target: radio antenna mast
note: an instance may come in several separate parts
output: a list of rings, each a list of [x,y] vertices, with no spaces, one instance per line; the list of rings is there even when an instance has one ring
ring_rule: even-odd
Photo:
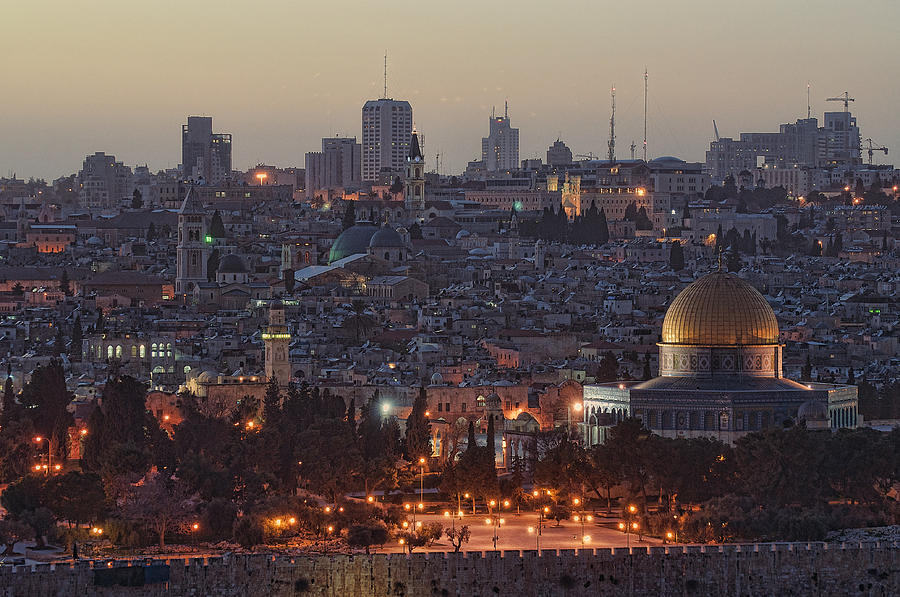
[[[647,162],[647,123],[648,89],[648,72],[645,66],[644,81],[644,108],[643,153],[643,161]]]
[[[387,83],[387,51],[385,51],[384,60],[384,85],[383,98],[386,99],[388,98]]]
[[[611,105],[612,109],[610,123],[610,132],[608,144],[608,158],[611,164],[615,162],[615,88],[614,85],[611,89]]]

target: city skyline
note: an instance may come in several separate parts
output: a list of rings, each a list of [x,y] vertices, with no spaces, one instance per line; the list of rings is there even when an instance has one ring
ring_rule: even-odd
[[[443,172],[461,173],[467,161],[477,159],[491,109],[510,101],[510,118],[522,132],[520,158],[541,157],[558,136],[577,154],[605,155],[608,133],[610,85],[617,87],[617,157],[628,158],[632,139],[641,151],[643,68],[650,70],[648,156],[673,155],[699,162],[713,137],[712,120],[716,118],[722,137],[748,130],[776,130],[779,123],[805,116],[807,80],[810,84],[813,115],[842,107],[823,100],[849,90],[863,134],[892,149],[900,145],[900,124],[889,103],[900,89],[896,81],[852,65],[873,57],[895,55],[900,43],[888,35],[896,5],[880,1],[863,16],[838,3],[819,3],[813,15],[801,6],[779,6],[778,17],[697,1],[679,8],[657,2],[630,8],[571,2],[551,14],[503,7],[458,3],[451,14],[401,1],[386,7],[354,6],[359,17],[341,23],[343,44],[325,46],[331,28],[309,28],[306,23],[336,21],[343,6],[293,7],[278,1],[259,8],[274,16],[256,27],[244,10],[208,11],[204,1],[183,8],[178,19],[131,9],[109,16],[100,8],[60,7],[48,16],[35,7],[14,6],[11,17],[21,22],[43,22],[56,41],[36,48],[27,42],[28,28],[13,31],[2,43],[9,65],[18,67],[19,83],[5,96],[0,149],[0,172],[51,179],[77,170],[84,156],[102,150],[127,164],[149,164],[152,170],[174,167],[179,163],[178,127],[188,115],[213,115],[218,127],[235,135],[234,168],[241,169],[260,163],[302,167],[304,153],[315,150],[323,136],[358,136],[362,103],[383,96],[382,70],[385,49],[388,55],[388,96],[412,103],[416,127],[425,134],[428,171],[440,152]],[[816,43],[814,34],[797,37],[797,31],[827,31],[832,22],[852,22],[865,34],[848,49]],[[378,28],[403,32],[376,44],[353,40],[365,32]],[[171,67],[189,46],[201,67]],[[143,31],[158,31],[131,40],[129,18],[141,18]],[[82,65],[94,55],[106,55],[107,71],[99,59],[89,77]],[[228,52],[221,53],[221,31],[234,31]],[[276,55],[297,57],[285,66],[268,68]],[[620,23],[640,23],[642,41]],[[769,29],[765,44],[759,44],[758,28]],[[458,43],[453,31],[468,30],[464,43]],[[336,47],[323,56],[320,47]]]

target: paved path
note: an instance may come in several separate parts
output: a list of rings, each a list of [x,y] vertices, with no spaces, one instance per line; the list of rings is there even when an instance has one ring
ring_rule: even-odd
[[[559,527],[554,521],[544,521],[540,537],[536,537],[539,515],[529,511],[518,516],[514,513],[502,515],[503,522],[498,531],[497,550],[537,550],[539,540],[541,549],[575,549],[583,546],[587,548],[661,545],[661,540],[645,537],[640,543],[637,535],[627,535],[609,526],[614,526],[619,519],[595,517],[592,522],[584,522],[585,541],[582,545],[582,524],[573,520],[563,521]],[[486,524],[487,514],[468,515],[454,521],[457,526],[461,524],[468,525],[471,533],[471,540],[462,547],[464,551],[493,550],[493,526]],[[429,548],[417,548],[416,551],[453,551],[448,538],[444,537]],[[438,521],[446,527],[452,526],[449,517],[425,514],[416,518],[424,523]],[[401,552],[403,547],[395,543],[386,545],[382,551]]]

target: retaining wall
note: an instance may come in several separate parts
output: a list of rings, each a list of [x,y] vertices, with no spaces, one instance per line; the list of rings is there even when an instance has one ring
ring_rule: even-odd
[[[154,597],[185,595],[224,597],[275,595],[346,597],[393,596],[480,596],[668,596],[846,595],[885,596],[900,595],[900,543],[870,543],[853,544],[791,543],[572,550],[445,553],[305,556],[278,556],[262,554],[238,554],[204,558],[133,561],[86,561],[63,565],[45,564],[0,568],[0,595],[7,597],[40,597],[82,595]]]

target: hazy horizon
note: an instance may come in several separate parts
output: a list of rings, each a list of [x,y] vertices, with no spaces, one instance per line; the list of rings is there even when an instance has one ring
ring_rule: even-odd
[[[643,121],[643,70],[650,70],[648,156],[673,155],[693,161],[703,161],[716,119],[722,137],[749,131],[777,131],[778,124],[806,117],[806,87],[809,80],[813,116],[843,109],[840,103],[823,101],[849,90],[862,135],[890,148],[891,155],[876,154],[876,162],[889,163],[900,148],[900,120],[896,107],[900,45],[894,30],[900,16],[900,2],[877,0],[860,5],[838,2],[756,2],[752,7],[702,0],[673,3],[648,0],[638,6],[569,0],[549,5],[531,2],[481,4],[468,0],[443,5],[402,0],[375,4],[341,1],[312,5],[277,0],[226,6],[207,0],[196,0],[186,5],[166,0],[142,8],[103,0],[88,5],[45,1],[7,7],[7,23],[25,23],[0,38],[8,84],[0,100],[0,176],[56,178],[79,170],[85,156],[101,150],[132,166],[147,163],[154,172],[180,163],[180,128],[189,115],[213,115],[215,131],[234,134],[233,166],[242,170],[259,163],[303,167],[305,152],[319,149],[322,136],[359,136],[362,103],[382,96],[383,52],[388,51],[388,96],[411,101],[416,126],[425,134],[428,170],[441,152],[443,173],[460,173],[468,160],[480,159],[480,138],[486,134],[492,106],[501,111],[507,98],[512,125],[520,129],[520,158],[544,157],[548,146],[559,137],[577,154],[606,155],[610,112],[609,87],[617,89],[617,158],[629,158],[632,140],[640,158]]]

